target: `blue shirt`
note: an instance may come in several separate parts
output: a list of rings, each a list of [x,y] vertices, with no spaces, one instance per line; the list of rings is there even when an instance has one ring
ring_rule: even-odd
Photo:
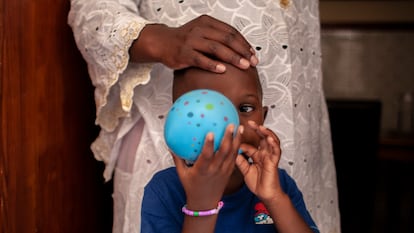
[[[145,188],[142,206],[141,233],[180,233],[184,219],[184,215],[180,209],[186,204],[185,192],[182,186],[174,166],[157,173],[147,185]],[[235,233],[276,233],[277,231],[274,226],[273,221],[268,214],[267,210],[257,197],[244,185],[240,190],[233,194],[224,196],[222,200],[224,204],[223,208],[220,210],[215,229],[216,233],[224,233],[228,232]],[[279,169],[279,176],[282,188],[287,193],[296,209],[313,231],[319,233],[319,231],[307,210],[301,193],[295,182],[283,169]]]

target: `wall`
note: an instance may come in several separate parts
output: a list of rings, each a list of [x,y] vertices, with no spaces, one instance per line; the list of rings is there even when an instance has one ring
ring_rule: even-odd
[[[412,42],[414,38],[414,0],[320,0],[320,15],[322,27],[322,41],[324,85],[327,98],[341,99],[373,99],[382,101],[381,131],[383,135],[396,130],[398,121],[398,100],[403,93],[414,91],[414,68],[413,64],[414,56],[414,46]]]
[[[414,232],[413,215],[414,204],[413,200],[414,186],[406,183],[414,178],[414,133],[396,133],[398,118],[399,99],[402,92],[414,92],[414,0],[320,0],[322,31],[321,36],[323,60],[324,87],[329,106],[340,203],[342,233],[366,232],[379,233],[399,233]],[[381,104],[382,110],[380,126],[381,136],[378,135],[378,100]]]
[[[398,109],[398,100],[402,93],[407,92],[414,92],[414,30],[408,29],[393,29],[351,28],[326,28],[322,30],[322,44],[323,64],[324,86],[326,98],[366,99],[379,99],[382,103],[382,112],[381,129],[383,133],[388,131],[397,129]]]
[[[414,14],[412,13],[414,8],[414,0],[320,0],[320,17],[323,24],[350,24],[348,23],[366,24],[391,23],[396,24],[401,23],[414,22]]]

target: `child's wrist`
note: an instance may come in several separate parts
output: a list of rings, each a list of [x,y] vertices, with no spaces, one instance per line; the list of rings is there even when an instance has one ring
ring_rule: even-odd
[[[182,212],[187,215],[190,216],[199,217],[215,215],[219,213],[224,204],[222,201],[220,201],[215,208],[208,209],[202,210],[194,210],[187,207],[187,205],[184,205],[182,208]]]
[[[212,198],[210,197],[205,200],[203,198],[197,197],[199,198],[187,198],[186,202],[186,206],[188,209],[195,210],[204,210],[216,208],[219,202],[221,201],[220,198]]]
[[[285,202],[290,200],[289,196],[285,193],[283,192],[281,192],[271,197],[263,198],[261,198],[261,200],[265,206],[277,206],[284,203]]]

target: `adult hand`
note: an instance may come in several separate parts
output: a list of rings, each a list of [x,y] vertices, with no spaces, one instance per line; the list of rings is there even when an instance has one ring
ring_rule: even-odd
[[[218,73],[225,72],[225,66],[221,61],[232,64],[242,69],[246,69],[250,66],[255,66],[258,62],[255,52],[246,40],[236,29],[229,25],[212,17],[206,15],[202,15],[179,27],[175,28],[160,24],[149,24],[142,30],[138,39],[134,42],[130,52],[132,61],[137,62],[160,62],[173,69],[180,69],[192,66]]]
[[[214,139],[212,133],[207,134],[202,152],[196,161],[192,166],[187,166],[185,162],[180,158],[174,155],[173,156],[178,175],[186,193],[187,201],[187,208],[194,210],[205,210],[215,208],[222,197],[231,175],[235,168],[235,161],[241,141],[241,135],[243,130],[243,126],[239,126],[235,137],[233,137],[234,131],[234,125],[231,124],[227,127],[219,149],[214,154]]]
[[[278,165],[281,155],[280,142],[276,134],[269,129],[258,125],[254,121],[249,121],[247,125],[254,130],[260,138],[260,143],[258,148],[248,144],[242,144],[241,148],[245,154],[251,159],[252,163],[250,163],[241,155],[237,156],[236,163],[240,171],[244,177],[245,182],[249,189],[264,202],[271,201],[284,194],[280,184],[278,172]]]

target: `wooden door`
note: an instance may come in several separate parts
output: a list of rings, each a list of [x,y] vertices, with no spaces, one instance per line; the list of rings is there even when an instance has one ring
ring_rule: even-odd
[[[111,183],[104,183],[102,176],[103,164],[94,159],[89,147],[99,131],[94,125],[95,107],[93,100],[93,88],[89,80],[85,64],[74,42],[72,32],[66,21],[70,5],[68,0],[1,0],[0,9],[0,48],[1,54],[0,71],[0,233],[20,233],[111,232],[112,214]]]

